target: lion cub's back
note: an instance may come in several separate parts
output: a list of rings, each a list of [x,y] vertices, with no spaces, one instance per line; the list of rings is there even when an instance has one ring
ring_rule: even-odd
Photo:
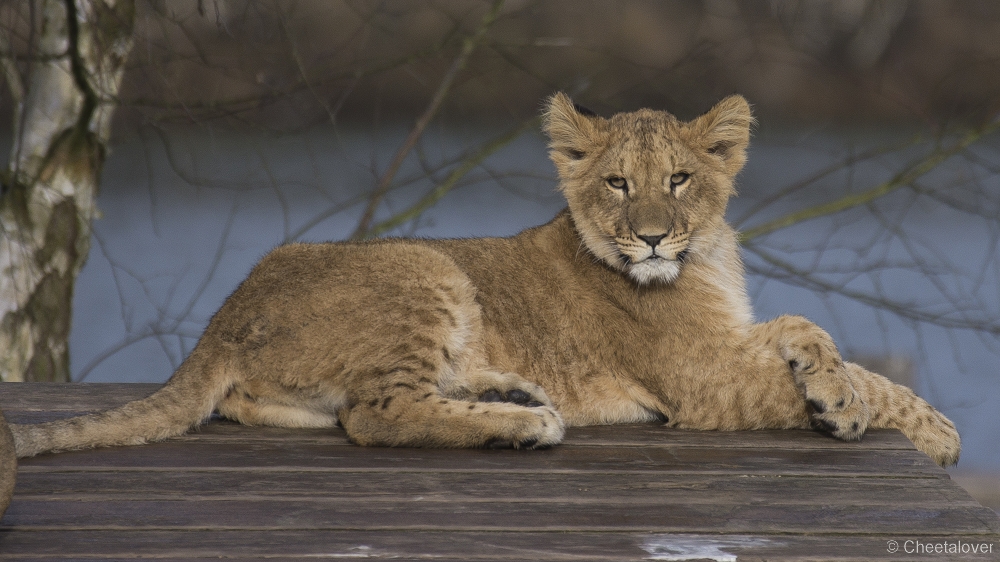
[[[447,255],[425,245],[401,240],[359,243],[290,244],[276,248],[261,260],[211,321],[202,340],[223,346],[245,369],[265,376],[268,371],[294,372],[298,381],[330,376],[349,365],[356,370],[365,364],[383,362],[397,341],[413,334],[445,329],[440,320],[442,307],[456,314],[476,314],[475,291],[468,278]]]

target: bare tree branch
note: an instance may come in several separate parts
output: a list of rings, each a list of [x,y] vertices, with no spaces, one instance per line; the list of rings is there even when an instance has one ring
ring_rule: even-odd
[[[377,187],[370,197],[366,207],[351,238],[356,239],[362,238],[369,229],[378,206],[384,197],[403,162],[416,144],[442,104],[459,72],[464,68],[470,56],[483,39],[486,33],[495,21],[505,0],[494,0],[491,8],[483,18],[474,34],[463,40],[462,48],[443,78],[429,104],[420,117],[380,178]]]
[[[963,314],[963,307],[957,307],[946,313],[937,313],[919,309],[909,302],[894,301],[888,298],[881,298],[865,292],[848,288],[845,283],[834,283],[819,276],[813,268],[797,266],[757,246],[748,250],[768,264],[774,267],[776,271],[767,271],[750,266],[750,270],[772,279],[776,279],[819,292],[823,294],[836,294],[880,310],[884,310],[902,318],[922,323],[935,325],[951,329],[969,330],[994,336],[1000,335],[1000,323],[994,319],[965,317],[954,318],[954,313]]]
[[[966,133],[961,139],[946,147],[937,148],[931,153],[919,159],[900,171],[892,178],[862,193],[846,195],[837,200],[794,212],[742,232],[740,238],[742,243],[793,225],[816,218],[837,213],[872,202],[900,188],[911,184],[922,176],[932,171],[953,156],[965,150],[974,143],[1000,129],[1000,121],[994,121],[984,126]]]
[[[360,239],[375,237],[415,219],[435,204],[456,186],[457,182],[469,172],[480,164],[489,156],[508,145],[528,130],[538,126],[540,120],[536,118],[525,121],[517,128],[487,143],[474,153],[465,158],[449,175],[432,190],[419,200],[408,208],[383,221],[376,224],[366,231],[353,238]]]

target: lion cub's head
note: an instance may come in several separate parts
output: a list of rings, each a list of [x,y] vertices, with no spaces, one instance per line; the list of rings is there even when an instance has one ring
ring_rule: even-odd
[[[727,202],[734,192],[733,179],[745,163],[749,132],[753,119],[748,103],[740,95],[725,98],[707,113],[689,122],[681,122],[668,112],[645,109],[603,118],[576,106],[568,96],[560,92],[550,99],[544,117],[544,128],[550,138],[551,157],[561,178],[560,187],[567,199],[574,222],[587,248],[598,258],[641,284],[674,281],[686,261],[695,260],[712,245],[712,233],[721,227]]]

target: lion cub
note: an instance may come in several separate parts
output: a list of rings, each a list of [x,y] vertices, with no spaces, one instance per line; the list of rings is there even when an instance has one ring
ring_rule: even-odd
[[[164,387],[149,397],[108,411],[45,424],[12,426],[19,457],[52,451],[155,441],[183,433],[215,413],[244,424],[289,427],[343,427],[352,443],[377,446],[537,448],[559,444],[566,426],[662,420],[670,427],[726,430],[817,427],[843,440],[859,439],[867,427],[897,427],[942,466],[957,462],[961,443],[952,423],[912,392],[854,364],[845,363],[827,332],[802,317],[787,316],[755,324],[745,290],[736,234],[723,220],[735,177],[744,164],[752,118],[747,101],[734,95],[688,123],[668,113],[646,109],[602,118],[579,108],[561,92],[550,98],[543,122],[568,208],[549,223],[508,238],[441,240],[380,240],[356,243],[290,244],[268,254],[215,315],[195,349]]]

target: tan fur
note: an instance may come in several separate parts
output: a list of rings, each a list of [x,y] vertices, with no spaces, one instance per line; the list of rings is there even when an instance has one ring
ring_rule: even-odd
[[[326,427],[341,424],[352,441],[364,445],[440,447],[546,447],[560,442],[565,426],[665,420],[671,427],[726,430],[819,427],[842,439],[859,439],[867,427],[897,427],[941,465],[956,463],[961,445],[953,424],[910,391],[852,364],[845,364],[829,335],[805,318],[785,316],[759,325],[752,320],[734,231],[722,220],[735,178],[744,163],[752,117],[745,99],[734,95],[692,122],[681,122],[668,113],[645,109],[604,119],[578,111],[568,97],[558,93],[549,102],[544,124],[569,208],[549,223],[507,239],[384,240],[362,243],[294,244],[278,248],[262,260],[211,321],[198,345],[171,380],[153,396],[110,411],[36,426],[13,426],[18,455],[156,440],[184,432],[215,412],[243,423],[292,427]]]

